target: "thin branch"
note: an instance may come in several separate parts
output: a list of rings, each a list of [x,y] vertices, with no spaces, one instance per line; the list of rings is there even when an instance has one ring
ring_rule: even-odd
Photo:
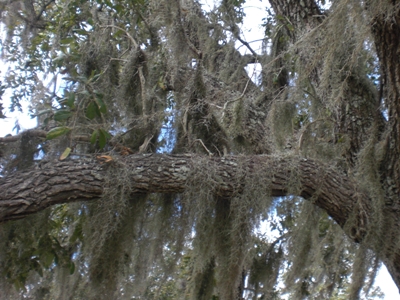
[[[238,35],[237,38],[243,45],[247,47],[252,54],[257,58],[260,56],[250,47],[249,43],[244,40]]]
[[[31,130],[24,131],[16,135],[7,135],[4,137],[0,137],[0,143],[10,143],[19,141],[21,139],[22,135],[27,135],[30,137],[37,137],[45,139],[48,133],[44,130],[34,129],[29,129]],[[87,142],[90,141],[90,135],[75,135],[77,136],[72,136],[72,140],[77,141]]]
[[[138,69],[140,81],[141,88],[142,106],[142,114],[146,123],[147,123],[146,108],[147,97],[146,96],[146,90],[145,85],[146,81],[145,77],[143,73],[143,68],[141,65]]]
[[[266,39],[262,38],[264,39],[259,39],[253,40],[249,42],[242,43],[244,42],[241,43],[243,44],[238,47],[237,48],[238,51],[241,47],[245,46],[247,47],[246,43],[247,44],[248,44],[260,41],[264,41]],[[258,53],[257,56],[259,56]],[[250,48],[249,50],[251,51]]]
[[[16,135],[8,135],[4,137],[0,137],[0,143],[9,143],[16,142],[20,140],[23,134],[28,135],[31,137],[37,137],[46,138],[47,132],[43,130],[31,129],[33,130],[28,130]]]
[[[222,119],[224,116],[224,114],[228,104],[233,103],[240,100],[241,99],[242,99],[248,87],[250,80],[251,82],[251,77],[253,76],[255,71],[254,70],[251,76],[250,75],[247,81],[244,89],[241,95],[238,97],[232,100],[227,101],[224,105],[222,115]]]
[[[213,156],[213,153],[210,151],[209,150],[205,145],[201,139],[197,139],[193,142],[200,142],[206,151],[208,152],[209,156]]]
[[[139,45],[138,44],[132,36],[124,29],[118,26],[112,25],[105,25],[103,26],[99,26],[102,28],[115,28],[119,30],[122,30],[128,37],[131,41],[135,47],[135,48],[139,48]]]
[[[139,147],[139,149],[138,153],[141,154],[146,152],[148,148],[148,146],[151,140],[154,136],[155,135],[149,135],[151,136],[146,136],[144,143]]]
[[[39,20],[46,9],[48,5],[49,6],[52,3],[56,1],[54,0],[50,0],[41,7],[41,10],[37,16],[36,15],[36,20]]]

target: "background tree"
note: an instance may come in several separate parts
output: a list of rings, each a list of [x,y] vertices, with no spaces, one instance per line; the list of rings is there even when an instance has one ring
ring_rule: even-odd
[[[0,92],[10,89],[13,109],[19,108],[23,99],[29,99],[33,116],[38,116],[38,128],[1,139],[0,219],[4,222],[0,228],[1,293],[8,298],[65,299],[277,299],[284,292],[294,299],[353,299],[379,296],[379,291],[372,291],[373,280],[381,261],[385,263],[396,284],[400,288],[399,192],[400,186],[399,128],[400,100],[400,4],[387,0],[334,0],[324,9],[325,1],[270,0],[266,8],[264,50],[259,54],[245,41],[240,29],[245,1],[223,0],[210,11],[204,11],[197,1],[188,0],[38,1],[1,2],[2,21],[7,31],[2,57],[13,65],[4,76]],[[253,83],[244,67],[259,63],[263,69],[257,81]],[[259,233],[260,222],[266,220],[276,236],[271,240]],[[249,50],[250,55],[242,55],[237,49],[240,44]]]

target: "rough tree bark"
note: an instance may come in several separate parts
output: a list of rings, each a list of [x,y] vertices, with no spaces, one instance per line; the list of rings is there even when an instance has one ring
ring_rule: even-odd
[[[292,157],[280,158],[269,155],[241,157],[233,156],[218,158],[212,157],[208,158],[195,155],[170,155],[149,154],[145,155],[135,155],[119,158],[107,163],[102,163],[95,159],[87,159],[43,162],[35,167],[0,179],[0,222],[19,219],[44,209],[52,205],[77,201],[87,201],[100,199],[106,187],[104,184],[106,172],[110,168],[123,166],[131,170],[132,190],[134,194],[149,193],[179,193],[184,191],[191,179],[195,177],[197,172],[207,172],[207,169],[213,170],[210,180],[217,183],[214,187],[216,193],[227,198],[243,186],[232,184],[240,167],[241,183],[246,178],[242,176],[250,176],[255,168],[264,168],[269,171],[271,196],[284,196],[288,194],[288,183],[293,179],[292,172],[296,172],[295,177],[299,179],[298,195],[311,201],[316,205],[323,209],[334,219],[355,242],[361,242],[366,233],[370,211],[370,198],[365,193],[359,192],[356,182],[346,175],[336,171],[325,164],[312,160],[299,157]],[[398,250],[394,256],[392,247],[388,252],[391,256],[383,258],[396,283],[396,275],[400,269],[400,262]],[[197,166],[202,159],[201,169]],[[352,222],[346,223],[350,218]]]
[[[380,177],[385,193],[385,200],[388,210],[387,217],[391,219],[394,229],[398,229],[400,225],[399,214],[400,199],[399,195],[400,187],[400,103],[400,10],[398,3],[395,9],[377,14],[373,12],[374,2],[370,1],[371,28],[380,64],[380,68],[382,79],[382,96],[385,96],[388,110],[388,122],[386,131],[382,140],[385,146],[385,154],[380,167]],[[398,248],[388,257],[382,258],[400,291],[400,252]],[[391,234],[392,238],[397,238],[398,234],[398,230],[393,230]],[[394,5],[396,1],[387,1]],[[391,249],[394,245],[388,245]]]
[[[95,159],[87,159],[43,162],[35,167],[0,179],[0,222],[19,219],[44,209],[52,205],[77,201],[99,200],[105,191],[105,176],[109,168],[129,168],[131,176],[131,189],[134,194],[151,193],[182,193],[198,172],[207,172],[211,170],[213,175],[209,180],[217,183],[213,187],[216,194],[226,197],[245,187],[233,183],[238,181],[237,174],[240,169],[240,182],[244,181],[246,176],[251,176],[253,169],[265,168],[270,178],[270,195],[275,197],[288,195],[288,184],[296,177],[299,182],[297,189],[299,196],[312,201],[316,205],[325,210],[344,230],[355,242],[361,242],[366,233],[370,211],[370,198],[364,193],[359,192],[356,182],[344,174],[338,172],[323,163],[295,156],[282,158],[267,155],[242,157],[232,156],[219,158],[213,157],[208,158],[195,155],[167,155],[150,154],[146,155],[135,155],[119,158],[104,164]],[[394,279],[400,267],[397,253],[392,259],[383,258]],[[198,163],[202,161],[200,169]]]
[[[311,200],[318,206],[327,211],[330,216],[341,226],[345,228],[349,235],[356,241],[361,241],[365,233],[365,227],[368,220],[369,200],[368,195],[357,193],[355,183],[346,176],[318,162],[298,157],[291,157],[281,158],[270,156],[256,156],[242,157],[232,156],[220,158],[207,158],[196,155],[167,155],[150,154],[146,155],[135,155],[119,158],[114,161],[102,164],[94,159],[47,162],[29,170],[15,173],[0,180],[0,188],[3,192],[0,196],[0,222],[22,218],[27,215],[37,212],[51,205],[76,201],[85,201],[99,199],[104,191],[104,178],[108,168],[119,167],[129,168],[131,176],[133,193],[179,193],[184,191],[187,184],[199,172],[212,171],[213,177],[209,179],[215,183],[215,193],[228,198],[236,191],[245,187],[233,184],[240,175],[240,182],[252,174],[255,168],[265,168],[270,178],[271,196],[284,196],[288,194],[288,182],[294,178],[293,171],[299,178],[298,195]],[[346,222],[350,217],[358,219],[357,226],[346,228]],[[201,169],[197,166],[199,160],[203,161]],[[240,169],[246,171],[238,174]]]

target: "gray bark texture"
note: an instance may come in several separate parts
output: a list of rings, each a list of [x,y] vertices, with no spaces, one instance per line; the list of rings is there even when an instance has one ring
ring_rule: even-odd
[[[104,177],[108,168],[118,168],[121,164],[130,170],[133,194],[150,193],[179,193],[183,192],[192,178],[196,176],[196,172],[214,170],[211,180],[216,183],[214,192],[221,196],[228,197],[244,187],[231,183],[236,181],[239,167],[246,172],[240,172],[241,180],[255,169],[264,168],[270,172],[271,196],[284,196],[288,194],[288,183],[295,177],[299,176],[298,195],[311,200],[318,206],[327,211],[330,216],[340,225],[344,228],[348,218],[354,214],[356,208],[359,227],[353,228],[349,233],[357,242],[363,238],[368,211],[370,199],[366,195],[356,193],[354,183],[345,175],[315,161],[297,157],[280,158],[271,156],[259,156],[241,157],[233,156],[218,158],[206,158],[195,155],[173,155],[148,154],[123,157],[104,163],[95,159],[44,162],[32,169],[16,173],[0,180],[0,189],[3,191],[0,196],[0,222],[22,218],[27,215],[37,212],[51,205],[76,201],[86,201],[100,199],[106,187]],[[205,163],[203,170],[193,164],[200,159]]]

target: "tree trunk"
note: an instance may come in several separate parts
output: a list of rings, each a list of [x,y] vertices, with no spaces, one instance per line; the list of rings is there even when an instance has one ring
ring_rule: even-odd
[[[380,146],[384,148],[384,157],[380,163],[378,170],[385,201],[383,213],[385,219],[382,227],[387,229],[385,239],[393,242],[385,243],[384,249],[375,249],[382,254],[382,258],[386,265],[396,284],[400,288],[400,252],[397,246],[393,246],[394,241],[398,241],[398,234],[399,224],[398,217],[400,200],[399,196],[400,186],[400,57],[400,9],[396,1],[366,1],[364,8],[369,16],[372,34],[379,60],[381,76],[381,99],[377,99],[350,76],[348,82],[350,92],[346,96],[346,102],[341,111],[336,117],[336,122],[340,127],[335,134],[347,134],[350,138],[350,145],[345,155],[351,169],[356,166],[359,152],[370,137],[365,133],[375,129],[375,133],[381,141]],[[281,15],[295,28],[287,31],[294,43],[298,41],[301,36],[322,24],[324,17],[313,0],[302,1],[284,0],[269,0],[276,14]],[[387,110],[388,123],[384,121],[378,105],[382,105],[383,97]],[[310,80],[318,87],[320,80],[317,69]],[[308,63],[307,58],[304,65]]]
[[[369,3],[369,12],[372,17],[371,26],[376,49],[380,64],[382,94],[387,104],[388,124],[383,140],[385,154],[380,167],[380,179],[383,185],[385,193],[385,202],[390,214],[386,216],[393,220],[394,225],[391,229],[391,233],[387,238],[392,241],[398,241],[398,235],[399,229],[398,222],[400,199],[399,195],[400,187],[400,80],[400,10],[399,6],[394,6],[395,1],[386,1],[394,4],[388,5],[387,10],[376,13],[373,3]],[[400,291],[400,254],[399,249],[393,249],[394,245],[389,245],[385,248],[383,260]]]

